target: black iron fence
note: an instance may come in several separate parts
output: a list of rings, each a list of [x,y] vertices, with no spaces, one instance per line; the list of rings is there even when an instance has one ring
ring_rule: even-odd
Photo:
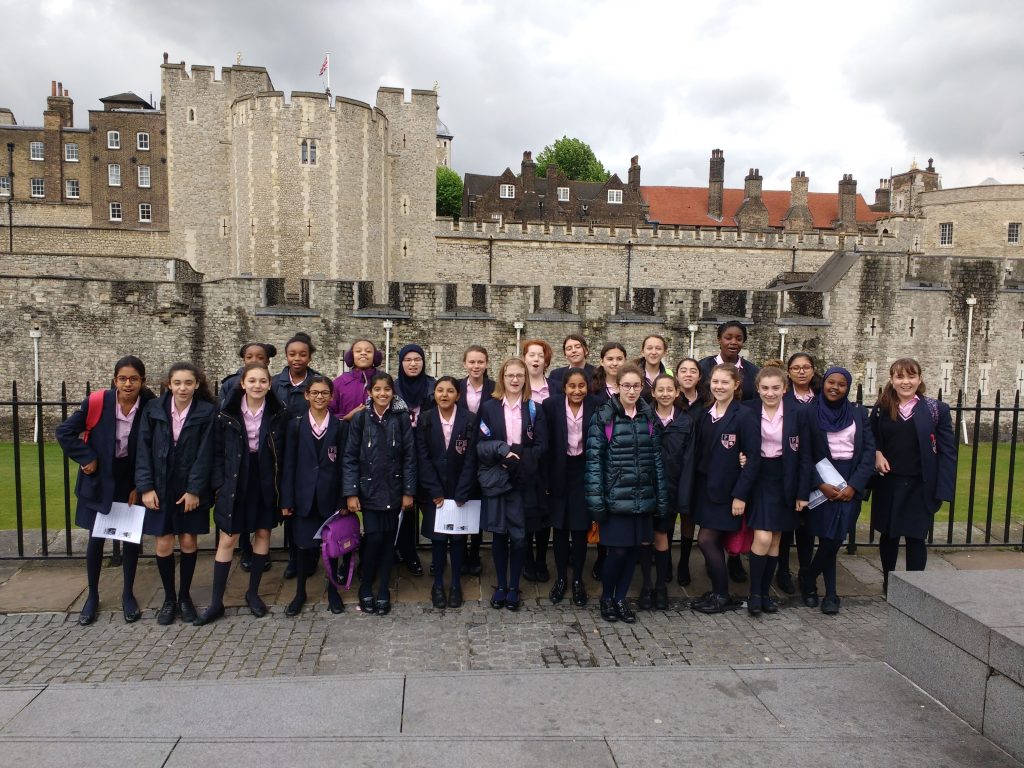
[[[78,466],[67,460],[53,437],[55,427],[82,403],[80,398],[68,398],[67,387],[62,383],[58,399],[44,399],[39,383],[30,397],[24,397],[13,383],[9,399],[0,400],[0,559],[73,557],[84,556],[84,536],[74,536],[74,481]],[[928,543],[943,547],[1024,546],[1024,489],[1015,488],[1019,458],[1018,446],[1022,440],[1020,391],[1005,399],[998,391],[989,403],[978,392],[972,405],[960,392],[952,409],[958,448],[955,498],[937,513]],[[847,548],[876,544],[876,535],[869,529],[869,501]],[[856,401],[864,399],[858,388]]]

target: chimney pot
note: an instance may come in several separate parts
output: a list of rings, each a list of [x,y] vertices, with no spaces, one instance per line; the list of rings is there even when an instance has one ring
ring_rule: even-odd
[[[57,89],[56,91],[57,84],[56,80],[52,80],[51,83],[51,96],[56,96],[57,94]]]

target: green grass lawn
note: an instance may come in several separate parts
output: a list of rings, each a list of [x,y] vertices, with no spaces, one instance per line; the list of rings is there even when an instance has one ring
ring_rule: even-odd
[[[65,519],[64,500],[63,455],[57,443],[45,443],[44,448],[48,531],[63,528]],[[38,446],[32,443],[21,444],[21,474],[23,523],[26,530],[39,530],[40,508]],[[15,495],[13,443],[0,443],[0,529],[14,530],[17,526]],[[993,496],[993,534],[1000,539],[1005,519],[1010,453],[1010,444],[1001,442],[997,450],[995,484]],[[978,448],[973,521],[976,526],[984,527],[988,496],[988,487],[991,462],[991,443],[980,443]],[[966,522],[970,490],[971,458],[972,446],[960,445],[955,522]],[[1011,514],[1015,521],[1024,523],[1024,446],[1018,445],[1016,453],[1014,483],[1016,487]],[[69,462],[71,517],[73,523],[75,502],[73,490],[78,464]],[[936,516],[936,537],[945,532],[939,524],[948,521],[948,504]]]

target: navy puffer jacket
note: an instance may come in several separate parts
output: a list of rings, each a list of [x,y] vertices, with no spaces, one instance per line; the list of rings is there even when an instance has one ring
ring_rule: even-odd
[[[588,509],[593,519],[599,522],[605,521],[609,515],[630,515],[645,514],[663,516],[668,513],[668,499],[660,446],[660,431],[655,428],[656,417],[650,407],[642,401],[638,402],[636,418],[626,417],[618,397],[614,397],[601,406],[593,418],[588,431],[586,450],[585,494]]]

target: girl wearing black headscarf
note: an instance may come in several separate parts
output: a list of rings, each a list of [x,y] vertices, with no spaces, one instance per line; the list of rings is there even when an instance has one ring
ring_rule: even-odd
[[[865,488],[874,471],[875,445],[866,410],[847,399],[853,377],[845,368],[831,367],[825,373],[821,393],[809,404],[814,464],[826,458],[847,483],[842,489],[823,481],[815,467],[812,482],[825,497],[825,502],[807,510],[806,524],[809,535],[819,539],[818,548],[808,570],[799,571],[799,581],[804,604],[809,607],[818,607],[817,578],[820,574],[824,579],[826,595],[821,604],[822,613],[838,614],[840,603],[836,589],[836,559],[843,541],[855,528]]]
[[[407,406],[413,428],[417,426],[419,416],[423,411],[435,407],[433,396],[435,379],[425,373],[425,354],[423,348],[416,344],[407,344],[400,349],[398,357],[399,367],[395,393]],[[416,548],[419,528],[418,524],[419,510],[414,505],[403,513],[395,547],[397,560],[406,566],[412,575],[421,576],[424,572]]]

